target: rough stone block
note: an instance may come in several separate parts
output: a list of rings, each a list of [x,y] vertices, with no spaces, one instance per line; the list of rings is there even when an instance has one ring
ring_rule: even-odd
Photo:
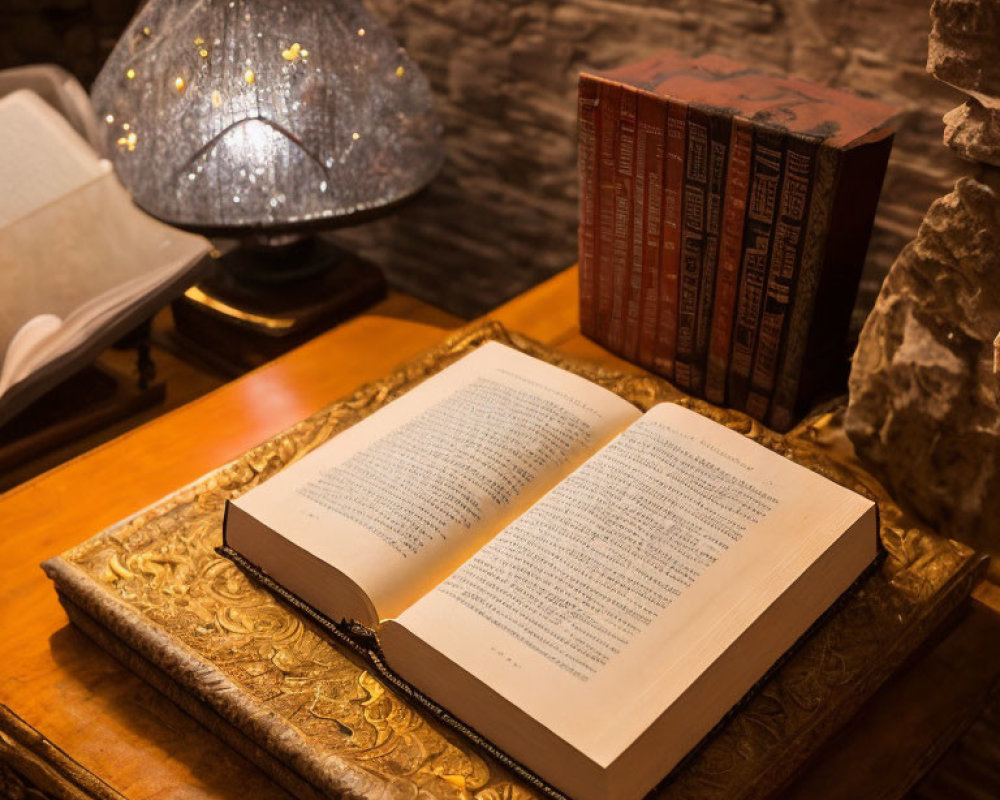
[[[850,377],[850,400],[844,424],[860,456],[874,469],[894,495],[943,532],[981,546],[1000,541],[1000,396],[997,381],[997,349],[1000,315],[1000,170],[986,168],[978,179],[960,178],[953,192],[933,203],[915,238],[896,259],[861,334]]]
[[[968,160],[1000,166],[1000,109],[992,109],[985,106],[975,99],[971,98],[966,103],[945,114],[943,118],[945,125],[944,142],[961,157]]]

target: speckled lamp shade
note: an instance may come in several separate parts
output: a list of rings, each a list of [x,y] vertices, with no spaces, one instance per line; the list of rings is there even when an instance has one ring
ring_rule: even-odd
[[[92,101],[101,118],[106,151],[138,205],[167,223],[217,234],[291,230],[346,223],[402,201],[422,188],[435,175],[443,156],[428,82],[390,34],[356,0],[150,0],[125,30],[93,86]]]

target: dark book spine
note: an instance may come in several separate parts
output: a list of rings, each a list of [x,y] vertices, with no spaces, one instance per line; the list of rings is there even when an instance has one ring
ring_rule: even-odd
[[[727,390],[727,404],[740,410],[745,406],[756,343],[768,263],[772,242],[772,231],[776,210],[779,184],[784,157],[782,135],[774,130],[758,127],[756,131],[751,166],[751,179],[744,230],[743,251],[737,298]]]
[[[662,199],[667,105],[664,101],[646,94],[639,94],[637,110],[638,132],[637,159],[641,153],[643,168],[641,173],[637,162],[637,213],[639,195],[643,195],[642,214],[637,216],[637,224],[641,218],[642,244],[641,264],[642,270],[639,312],[640,316],[639,335],[636,359],[642,366],[652,366],[656,329],[656,315],[659,284],[662,222]],[[641,189],[639,185],[640,173],[642,177]]]
[[[682,211],[682,218],[675,382],[678,387],[688,392],[694,390],[692,368],[694,359],[695,331],[699,289],[705,245],[705,225],[709,163],[709,115],[695,106],[689,106]]]
[[[586,335],[593,338],[597,333],[596,326],[595,285],[598,238],[597,204],[599,189],[597,142],[598,138],[598,102],[599,88],[597,82],[588,76],[582,75],[579,82],[578,101],[578,167],[580,180],[579,233],[579,279],[580,329]]]
[[[817,141],[791,136],[787,142],[786,155],[772,249],[758,337],[758,343],[751,375],[750,389],[745,409],[751,416],[763,421],[766,417],[774,388],[778,361],[781,351],[789,308],[803,251],[804,230],[817,149]]]
[[[647,178],[647,153],[648,125],[644,125],[642,115],[645,110],[642,96],[638,90],[628,92],[631,102],[633,141],[631,196],[628,282],[625,295],[624,330],[622,349],[623,356],[633,362],[637,360],[639,344],[643,281],[643,264],[645,233],[646,198],[645,185]]]
[[[805,352],[810,319],[815,302],[832,218],[834,196],[837,182],[840,153],[832,148],[820,147],[818,153],[798,283],[792,304],[787,338],[778,373],[772,406],[768,418],[768,424],[776,430],[786,430],[793,424],[795,416],[795,402],[798,395],[798,381]]]
[[[720,237],[720,247],[710,333],[709,350],[706,371],[705,396],[710,402],[721,405],[726,402],[726,379],[729,362],[733,322],[741,258],[753,143],[753,127],[751,123],[739,118],[733,118],[723,208],[723,219]]]
[[[596,265],[597,271],[596,288],[597,302],[596,339],[602,343],[607,343],[611,325],[613,298],[613,281],[614,267],[613,252],[615,237],[615,206],[616,182],[615,178],[617,133],[621,88],[615,84],[601,83],[599,89],[598,170],[598,243]]]
[[[824,146],[819,147],[801,269],[789,317],[787,343],[782,357],[768,423],[774,430],[787,431],[812,403],[824,395],[843,391],[849,366],[846,344],[851,315],[892,143],[891,136],[844,151]]]
[[[653,362],[654,371],[673,380],[676,351],[678,292],[681,242],[680,237],[684,179],[684,165],[687,119],[687,107],[685,103],[670,100],[668,104],[662,211],[661,253],[657,310],[657,328]]]
[[[613,276],[611,317],[606,337],[607,347],[614,352],[624,355],[625,318],[632,261],[632,243],[636,124],[636,96],[635,91],[624,87],[619,90],[618,119],[615,155],[614,188],[614,235],[612,253]]]
[[[705,220],[705,240],[695,328],[694,355],[691,366],[692,376],[691,392],[700,396],[704,395],[710,335],[710,327],[717,276],[724,196],[726,185],[726,170],[732,125],[730,116],[716,113],[710,117],[707,198]]]

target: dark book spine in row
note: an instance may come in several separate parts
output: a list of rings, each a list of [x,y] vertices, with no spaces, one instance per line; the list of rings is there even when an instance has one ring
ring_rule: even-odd
[[[849,367],[847,339],[851,313],[874,220],[881,185],[891,151],[892,137],[884,137],[842,151],[823,146],[819,148],[803,256],[803,263],[791,309],[788,340],[784,348],[768,423],[777,430],[787,430],[815,401],[842,391]]]
[[[607,343],[612,323],[615,223],[614,213],[616,188],[615,178],[617,134],[621,87],[611,84],[601,83],[598,101],[599,113],[598,148],[598,184],[597,207],[598,226],[597,231],[598,245],[596,253],[596,338]]]
[[[784,161],[784,138],[776,131],[766,128],[757,128],[755,136],[751,168],[751,177],[743,241],[743,252],[738,289],[727,390],[727,405],[741,409],[745,407],[756,345],[768,264],[773,243],[773,229],[776,212],[780,179]]]
[[[580,178],[579,227],[579,257],[580,329],[586,335],[592,337],[597,336],[595,291],[597,250],[599,243],[597,209],[597,200],[599,192],[598,170],[599,112],[599,83],[585,75],[580,77],[578,99],[578,166]]]
[[[657,313],[656,336],[652,366],[655,371],[674,381],[678,326],[678,295],[680,270],[682,211],[684,199],[685,152],[687,137],[687,104],[670,99],[667,110],[667,127],[662,200],[663,204],[659,292],[657,300]]]
[[[642,220],[641,255],[641,279],[639,311],[640,322],[635,361],[645,366],[652,366],[657,324],[657,301],[661,274],[662,220],[666,123],[667,119],[667,104],[662,100],[643,93],[639,95],[637,109],[638,126],[637,159],[636,220]]]
[[[707,191],[709,138],[709,117],[703,110],[693,105],[688,108],[686,154],[684,170],[677,332],[675,364],[675,384],[688,393],[693,390],[692,374],[694,357],[694,341],[698,298],[705,244],[705,212]]]
[[[834,192],[839,160],[837,151],[820,147],[817,152],[808,216],[802,251],[802,260],[790,309],[788,329],[777,376],[767,423],[777,430],[787,430],[794,423],[801,367],[805,353],[810,319],[818,287],[826,242],[830,227]]]
[[[630,361],[636,361],[638,351],[642,298],[645,213],[646,204],[645,185],[647,180],[646,151],[646,134],[640,115],[641,94],[634,92],[631,96],[631,137],[632,179],[630,189],[631,197],[628,250],[628,272],[624,296],[625,300],[621,354]],[[625,123],[623,110],[623,132]]]
[[[754,129],[749,121],[733,117],[724,198],[720,247],[710,330],[709,350],[706,369],[705,396],[711,402],[721,405],[725,403],[735,307],[742,256],[742,246],[750,176]]]
[[[611,317],[606,335],[609,349],[623,356],[626,322],[626,309],[632,270],[632,234],[634,225],[633,206],[636,135],[636,94],[634,90],[622,89],[618,92],[618,114],[615,152],[612,263],[612,298]]]
[[[744,411],[762,421],[766,418],[775,384],[777,367],[785,332],[788,313],[802,254],[803,234],[817,147],[817,142],[794,137],[786,137],[785,169],[783,174],[772,248],[749,392]]]
[[[718,274],[723,205],[727,180],[727,164],[732,126],[731,116],[716,113],[711,116],[709,129],[710,135],[708,184],[705,225],[705,242],[695,329],[694,354],[692,365],[692,392],[700,396],[704,396],[715,288]]]

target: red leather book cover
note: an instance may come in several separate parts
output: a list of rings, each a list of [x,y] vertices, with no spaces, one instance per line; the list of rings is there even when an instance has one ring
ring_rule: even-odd
[[[635,355],[630,357],[645,366],[652,366],[656,327],[657,300],[659,284],[662,222],[662,197],[664,178],[665,139],[667,114],[667,103],[644,92],[638,95],[637,115],[638,125],[635,216],[640,221],[638,243],[640,251],[632,257],[639,260],[641,267],[641,283],[635,301],[639,318]],[[626,350],[631,353],[631,339],[626,335]]]
[[[727,178],[727,163],[733,122],[728,116],[715,112],[710,115],[708,187],[705,221],[705,243],[698,295],[699,299],[695,325],[694,354],[692,362],[692,391],[699,395],[704,395],[709,346],[710,330],[722,230],[722,216]]]
[[[633,270],[633,234],[635,226],[633,198],[634,199],[636,151],[636,92],[622,90],[619,96],[617,136],[615,150],[614,195],[614,236],[612,244],[612,261],[613,267],[611,316],[607,336],[608,349],[625,356],[624,347],[627,309]]]
[[[653,368],[668,379],[673,379],[676,350],[679,273],[681,244],[681,218],[684,183],[684,168],[687,120],[687,103],[670,101],[668,108],[662,210],[662,229],[656,338],[654,346]]]
[[[579,276],[580,322],[581,332],[590,337],[597,335],[595,286],[596,274],[596,252],[599,240],[597,233],[598,228],[597,207],[599,188],[597,143],[599,118],[598,107],[599,83],[590,76],[582,75],[579,82],[578,103],[578,166],[580,178],[579,223]]]
[[[596,295],[597,317],[596,322],[597,338],[606,343],[611,328],[614,264],[613,251],[615,235],[615,201],[616,189],[615,172],[617,161],[617,135],[622,87],[613,84],[601,83],[598,97],[599,117],[598,148],[598,244],[596,252]]]
[[[877,100],[763,70],[714,54],[691,57],[667,51],[640,62],[591,76],[602,87],[595,121],[596,183],[594,242],[589,242],[587,225],[581,221],[581,271],[588,276],[593,266],[592,293],[581,299],[582,327],[592,338],[714,402],[745,409],[749,396],[753,414],[783,429],[846,374],[845,339],[889,150],[896,110]],[[657,151],[634,118],[621,116],[621,96],[617,92],[659,100],[666,106],[659,232],[650,223],[650,186],[656,175]],[[773,210],[784,185],[789,140],[816,142],[807,200],[801,220],[787,219]],[[722,128],[708,134],[704,162],[726,161],[724,181],[708,167],[704,181],[686,178],[693,133],[706,126],[699,114],[722,121],[730,137],[724,156]],[[631,184],[614,177],[624,163],[632,163]],[[581,141],[588,141],[586,124],[581,123]],[[701,227],[692,224],[700,207]],[[591,162],[581,155],[581,171]],[[582,214],[591,211],[584,198]]]

